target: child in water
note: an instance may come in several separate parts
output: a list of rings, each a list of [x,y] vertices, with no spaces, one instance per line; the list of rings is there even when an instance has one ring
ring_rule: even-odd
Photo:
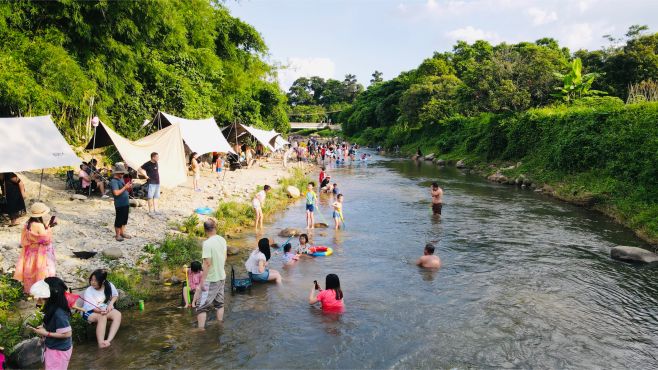
[[[193,261],[190,265],[190,267],[187,271],[189,283],[189,298],[194,297],[196,291],[200,284],[202,276],[202,264],[198,261]],[[184,307],[192,307],[191,303],[188,299],[187,289],[188,289],[185,282],[183,285],[183,290],[182,294]]]
[[[333,218],[335,222],[335,230],[338,230],[341,225],[342,225],[343,217],[342,211],[343,205],[343,194],[338,194],[336,200],[333,204],[334,211],[333,212]]]
[[[326,289],[324,291],[320,289],[318,284],[314,281],[314,285],[311,289],[309,297],[309,304],[313,305],[320,302],[322,306],[322,310],[325,312],[331,312],[340,313],[344,311],[343,293],[340,287],[340,282],[338,276],[335,274],[327,274],[325,284]],[[316,290],[320,291],[316,297],[315,294]]]
[[[299,260],[299,256],[295,253],[291,252],[292,247],[290,243],[286,243],[283,247],[283,252],[284,250],[283,257],[282,255],[284,265],[291,265],[295,262]]]
[[[306,213],[307,229],[314,229],[314,212],[315,206],[317,199],[317,195],[314,191],[315,184],[313,182],[309,182],[307,186],[306,203]]]
[[[301,234],[299,237],[299,245],[297,249],[297,253],[300,254],[307,254],[310,252],[309,249],[311,247],[309,243],[308,236],[307,234]]]

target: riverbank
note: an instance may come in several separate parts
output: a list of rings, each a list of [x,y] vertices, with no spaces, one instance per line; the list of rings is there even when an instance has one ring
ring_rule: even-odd
[[[420,149],[424,155],[435,153],[435,158],[455,162],[461,160],[487,177],[496,174],[515,179],[522,175],[540,187],[546,185],[554,190],[546,192],[560,199],[602,212],[633,231],[650,244],[658,245],[658,141],[658,102],[625,104],[619,99],[603,97],[584,99],[573,104],[533,109],[524,112],[495,114],[483,113],[467,117],[459,116],[438,120],[434,124],[416,128],[386,127],[363,129],[355,140],[362,144],[384,143],[388,147],[399,146],[402,154],[410,156]]]
[[[51,208],[51,214],[58,216],[58,226],[54,228],[54,247],[57,260],[57,274],[68,284],[75,287],[86,284],[82,270],[108,267],[110,262],[128,267],[136,267],[140,261],[150,256],[143,249],[146,244],[158,244],[168,235],[178,235],[182,233],[180,227],[193,213],[195,208],[227,209],[227,204],[235,206],[248,203],[258,186],[268,184],[276,188],[280,187],[279,183],[294,175],[292,168],[285,168],[281,160],[259,161],[253,168],[225,172],[219,180],[208,168],[202,172],[201,185],[203,192],[195,192],[189,178],[187,183],[174,189],[163,189],[159,204],[162,216],[149,217],[145,201],[138,201],[139,206],[132,208],[126,231],[134,238],[118,242],[113,239],[114,208],[112,200],[93,196],[83,200],[72,199],[71,194],[65,190],[63,179],[55,172],[45,174],[40,199]],[[12,273],[20,252],[20,226],[12,227],[0,227],[0,271]],[[29,200],[37,198],[40,174],[33,172],[19,174],[26,187]],[[85,260],[77,258],[72,254],[77,251],[89,251],[98,252],[95,257]],[[244,226],[244,222],[223,227],[222,231],[232,233]],[[103,256],[102,252],[109,248],[115,256]],[[310,171],[313,167],[307,164],[306,171]]]

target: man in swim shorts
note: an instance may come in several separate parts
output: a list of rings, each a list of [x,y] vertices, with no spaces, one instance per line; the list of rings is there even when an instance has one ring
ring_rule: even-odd
[[[431,188],[432,206],[432,210],[434,215],[441,215],[442,207],[442,201],[443,191],[436,182],[433,182]]]

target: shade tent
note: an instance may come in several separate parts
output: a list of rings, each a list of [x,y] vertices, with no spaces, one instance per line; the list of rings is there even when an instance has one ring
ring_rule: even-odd
[[[153,124],[157,125],[159,129],[175,125],[179,126],[182,137],[185,143],[191,151],[196,152],[200,155],[212,152],[228,153],[233,151],[230,145],[212,117],[206,119],[196,120],[192,120],[181,118],[162,112],[158,112],[153,120]]]
[[[224,127],[223,132],[229,142],[237,144],[245,142],[246,138],[253,138],[266,148],[272,151],[276,151],[276,138],[281,135],[273,131],[268,131],[245,125],[237,123]]]
[[[77,166],[81,161],[73,151],[59,131],[50,116],[0,118],[0,135],[3,139],[0,145],[0,172],[17,172],[64,166]]]
[[[275,137],[275,143],[274,147],[276,150],[280,150],[285,148],[285,145],[290,145],[290,142],[289,142],[283,138],[279,133],[278,136]]]
[[[187,178],[187,170],[182,136],[180,126],[172,125],[136,141],[131,141],[121,136],[101,122],[96,130],[95,137],[95,148],[114,145],[126,164],[134,169],[138,169],[145,163],[150,160],[150,154],[156,151],[159,155],[158,167],[160,178],[160,184],[164,187],[174,187],[185,182]],[[92,138],[87,146],[87,150],[94,147],[94,138]]]

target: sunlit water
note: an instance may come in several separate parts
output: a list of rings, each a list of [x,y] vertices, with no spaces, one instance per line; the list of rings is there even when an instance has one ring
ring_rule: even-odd
[[[596,214],[530,192],[492,184],[452,169],[439,169],[429,164],[378,158],[368,165],[345,166],[329,170],[345,195],[346,231],[315,230],[314,244],[333,246],[334,256],[305,260],[291,269],[282,269],[279,255],[272,258],[271,267],[283,272],[284,286],[256,286],[251,293],[228,295],[224,327],[211,320],[205,333],[193,333],[194,319],[190,312],[177,308],[179,297],[173,289],[166,295],[173,298],[147,302],[145,312],[126,312],[120,332],[109,350],[97,350],[94,342],[74,347],[71,368],[401,368],[494,367],[523,368],[655,368],[658,333],[658,285],[655,268],[620,263],[609,259],[609,248],[617,244],[642,245],[631,233]],[[326,273],[338,273],[345,295],[346,313],[340,316],[325,315],[305,302],[314,279],[323,283]],[[428,241],[436,242],[444,267],[437,273],[422,271],[413,264]],[[266,235],[273,236],[283,227],[304,227],[304,203],[298,203],[268,227]],[[446,194],[442,220],[431,217],[428,185],[438,179]],[[330,222],[330,199],[323,198],[322,215]],[[255,246],[256,236],[246,235],[247,240]],[[243,261],[230,260],[238,267]]]

